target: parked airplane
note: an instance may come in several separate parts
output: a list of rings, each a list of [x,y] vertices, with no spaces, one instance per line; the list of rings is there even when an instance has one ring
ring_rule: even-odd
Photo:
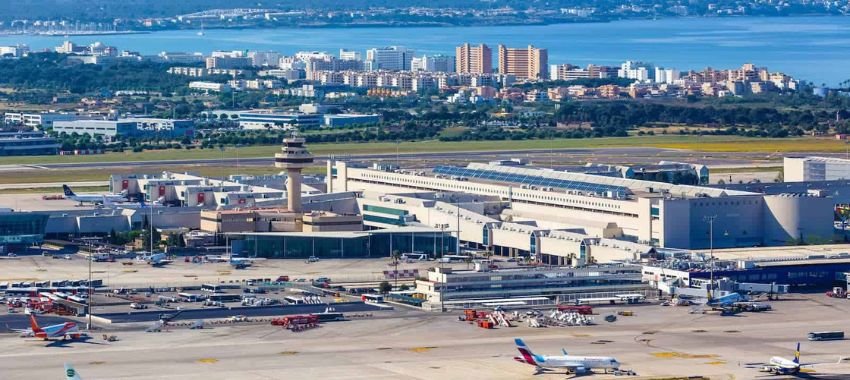
[[[251,266],[252,265],[254,260],[250,258],[246,258],[236,257],[231,256],[230,260],[229,261],[230,265],[235,269],[244,269]]]
[[[794,355],[794,359],[792,360],[777,356],[771,357],[767,365],[762,368],[762,371],[773,373],[780,375],[796,374],[800,372],[801,365],[800,362],[800,344],[798,341]]]
[[[72,365],[68,363],[65,363],[64,368],[65,368],[65,372],[66,380],[82,380],[82,379]]]
[[[127,197],[125,193],[117,194],[112,193],[102,194],[75,194],[67,184],[63,184],[63,190],[66,199],[70,199],[79,202],[81,206],[83,203],[102,204],[106,201],[115,202],[120,202],[127,201]]]
[[[66,340],[69,339],[78,339],[83,336],[75,322],[65,322],[60,324],[52,325],[44,327],[40,327],[37,322],[34,314],[30,314],[31,331],[34,337],[42,339],[46,341],[56,339]]]
[[[590,372],[594,369],[604,369],[607,374],[609,369],[618,370],[620,364],[614,357],[589,357],[568,355],[565,349],[562,356],[549,356],[534,354],[521,338],[515,338],[515,342],[521,356],[513,358],[518,362],[536,366],[536,375],[545,372],[543,371],[558,369],[566,369],[567,373],[571,372],[578,375]]]
[[[164,253],[156,253],[158,254],[153,254],[149,256],[145,257],[145,261],[152,266],[157,267],[161,267],[165,265],[169,264],[174,261],[167,259],[167,255]]]
[[[747,300],[744,296],[738,293],[734,292],[718,298],[714,298],[709,290],[706,305],[712,307],[728,307],[733,305],[738,302],[742,302]]]

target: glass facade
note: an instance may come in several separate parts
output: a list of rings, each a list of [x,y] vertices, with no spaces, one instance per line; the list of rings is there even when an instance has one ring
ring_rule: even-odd
[[[406,221],[408,217],[408,211],[405,210],[373,205],[363,205],[363,212],[370,212],[374,214],[364,214],[362,219],[366,222],[371,222],[401,226],[406,225]],[[373,215],[375,214],[382,214],[380,215]]]
[[[247,257],[276,258],[306,258],[312,256],[323,258],[350,258],[389,257],[393,251],[406,252],[418,252],[427,254],[432,257],[439,256],[439,252],[451,252],[455,244],[455,240],[450,233],[430,232],[369,233],[366,232],[354,235],[320,236],[305,234],[262,235],[246,234],[238,234],[231,237],[232,252]]]
[[[20,213],[0,213],[0,245],[26,245],[39,244],[43,241],[46,223],[49,216],[42,214]]]

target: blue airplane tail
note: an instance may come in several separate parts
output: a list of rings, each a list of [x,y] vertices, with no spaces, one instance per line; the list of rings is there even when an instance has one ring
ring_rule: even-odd
[[[797,344],[793,362],[796,364],[800,364],[800,354],[801,356],[800,347],[800,343],[798,342]]]
[[[70,187],[65,184],[63,184],[63,191],[65,196],[75,196],[76,194],[72,191]]]

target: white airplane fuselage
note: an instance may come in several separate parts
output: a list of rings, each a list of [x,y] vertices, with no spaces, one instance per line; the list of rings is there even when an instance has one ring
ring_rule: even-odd
[[[769,364],[765,369],[771,372],[782,374],[794,374],[800,372],[800,365],[792,360],[776,356],[769,359]]]
[[[619,363],[612,357],[597,357],[575,356],[570,355],[562,356],[554,356],[534,355],[531,360],[521,357],[514,358],[520,362],[536,366],[536,367],[548,369],[571,368],[577,368],[585,370],[598,369],[619,369]]]

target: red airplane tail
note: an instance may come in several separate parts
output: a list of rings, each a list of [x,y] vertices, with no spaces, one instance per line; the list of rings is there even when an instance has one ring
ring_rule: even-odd
[[[35,333],[42,332],[41,328],[39,327],[35,317],[33,314],[30,314],[30,320],[31,328],[34,334]]]

